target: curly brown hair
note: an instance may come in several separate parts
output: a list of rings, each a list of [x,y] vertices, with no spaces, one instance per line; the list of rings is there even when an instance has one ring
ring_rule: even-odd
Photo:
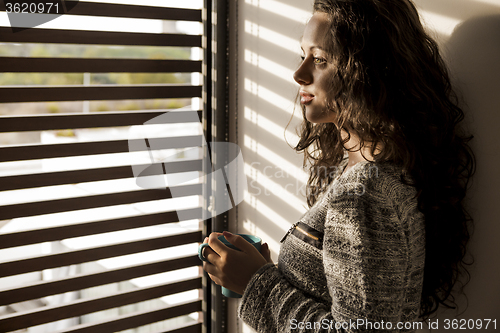
[[[456,304],[452,291],[464,275],[463,285],[469,281],[469,275],[465,266],[466,246],[470,236],[469,231],[472,220],[464,207],[464,200],[469,181],[475,170],[475,158],[468,144],[472,137],[463,133],[458,126],[465,116],[452,89],[448,72],[435,41],[425,32],[414,4],[409,0],[315,0],[314,11],[328,13],[330,28],[324,42],[337,70],[331,79],[329,109],[337,115],[337,124],[329,123],[313,124],[305,118],[305,109],[301,108],[305,119],[299,129],[300,139],[294,150],[304,153],[304,166],[309,165],[310,173],[307,196],[308,206],[312,205],[333,180],[327,170],[340,164],[346,150],[344,145],[354,133],[361,139],[361,147],[369,146],[376,162],[390,161],[402,167],[401,179],[416,188],[418,207],[425,217],[426,229],[426,256],[420,316],[425,320],[441,305],[452,307]],[[349,135],[343,139],[339,129],[345,130]],[[374,151],[377,146],[383,147],[382,151]]]

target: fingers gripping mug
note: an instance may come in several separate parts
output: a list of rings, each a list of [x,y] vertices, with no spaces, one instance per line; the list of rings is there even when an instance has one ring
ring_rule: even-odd
[[[256,236],[244,234],[237,234],[247,241],[252,245],[260,252],[262,239]],[[222,287],[222,294],[227,297],[236,298],[241,298],[241,295],[230,290],[226,288]],[[206,258],[202,255],[205,247],[209,246],[208,243],[204,243],[199,246],[198,251],[198,255],[200,260],[208,262]],[[217,238],[224,244],[231,249],[240,250],[226,240],[227,239],[222,235]]]

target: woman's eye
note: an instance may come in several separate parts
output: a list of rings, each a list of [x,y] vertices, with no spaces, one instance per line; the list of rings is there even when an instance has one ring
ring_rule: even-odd
[[[317,65],[323,64],[326,63],[326,59],[317,57],[313,57],[313,63]],[[306,58],[306,56],[301,56],[300,58],[302,62],[304,62]]]
[[[314,64],[322,64],[326,62],[326,60],[322,58],[319,58],[315,57],[314,60]]]

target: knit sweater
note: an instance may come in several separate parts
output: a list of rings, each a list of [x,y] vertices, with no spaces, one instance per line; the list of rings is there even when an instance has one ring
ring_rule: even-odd
[[[336,179],[305,215],[287,233],[282,241],[278,265],[268,264],[255,273],[245,290],[238,312],[239,317],[258,332],[268,333],[277,332],[414,332],[420,306],[423,278],[425,251],[425,236],[424,215],[417,209],[416,190],[401,181],[401,169],[388,163],[359,162]]]

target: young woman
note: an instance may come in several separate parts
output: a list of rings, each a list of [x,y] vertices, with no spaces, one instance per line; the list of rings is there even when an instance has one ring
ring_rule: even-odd
[[[453,304],[451,293],[463,268],[470,219],[463,206],[468,181],[473,174],[474,158],[467,144],[469,138],[461,134],[457,126],[464,116],[454,98],[446,68],[440,56],[435,42],[424,32],[417,11],[410,0],[315,0],[313,15],[306,27],[302,40],[303,61],[293,77],[300,86],[299,92],[304,118],[299,142],[295,149],[305,153],[304,164],[309,165],[308,198],[310,209],[283,238],[278,264],[271,263],[268,247],[264,245],[260,253],[238,236],[224,232],[227,240],[243,251],[239,252],[225,247],[214,234],[205,240],[211,248],[206,248],[204,268],[216,283],[243,295],[238,316],[259,332],[412,331],[417,328],[413,323],[426,318],[440,306]]]

